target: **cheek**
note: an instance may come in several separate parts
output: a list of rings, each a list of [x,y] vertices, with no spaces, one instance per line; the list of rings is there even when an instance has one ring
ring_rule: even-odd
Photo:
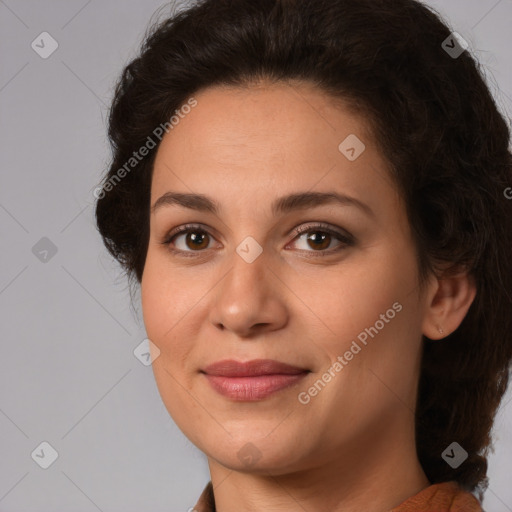
[[[189,311],[193,309],[195,297],[193,287],[188,286],[180,277],[180,273],[167,268],[159,259],[148,253],[145,269],[141,283],[141,299],[143,318],[148,338],[156,344],[161,352],[160,358],[166,366],[171,364],[175,366],[184,358],[183,353],[187,346],[186,337],[180,334],[185,324],[184,319]]]
[[[185,367],[190,361],[190,352],[192,348],[190,342],[190,334],[185,331],[193,325],[186,322],[194,310],[190,312],[195,298],[194,294],[179,277],[179,272],[165,270],[166,266],[148,253],[145,269],[141,283],[141,301],[144,322],[148,338],[160,349],[160,354],[153,362],[152,367],[156,383],[163,402],[170,415],[182,429],[187,429],[187,425],[195,418],[199,411],[195,411],[194,402],[186,390],[191,389],[190,374]]]
[[[309,303],[321,319],[312,333],[313,338],[322,340],[321,345],[325,353],[325,366],[329,367],[340,356],[344,358],[343,369],[333,388],[338,387],[339,399],[345,400],[341,387],[350,394],[357,393],[369,401],[386,398],[386,389],[379,379],[387,383],[401,395],[406,395],[414,380],[421,339],[420,317],[418,305],[417,272],[414,256],[408,252],[397,253],[390,250],[377,252],[363,264],[359,263],[329,273],[329,278],[314,289],[315,293],[309,295]],[[304,288],[298,293],[306,293]]]
[[[208,292],[218,279],[218,273],[213,276],[206,266],[201,273],[197,267],[192,268],[180,268],[170,265],[168,258],[159,252],[150,250],[147,256],[146,265],[141,284],[141,298],[143,317],[148,338],[160,349],[160,354],[153,364],[154,375],[166,406],[175,409],[175,403],[185,405],[182,401],[190,398],[184,390],[192,390],[202,357],[201,346],[197,341],[204,338],[202,331],[207,323],[209,310],[205,306],[209,298]],[[174,417],[176,410],[170,414]]]
[[[183,317],[191,306],[188,304],[194,299],[194,282],[186,279],[181,271],[170,266],[167,258],[157,249],[149,249],[141,282],[141,299],[144,319],[146,328],[161,336],[172,329],[175,324]]]

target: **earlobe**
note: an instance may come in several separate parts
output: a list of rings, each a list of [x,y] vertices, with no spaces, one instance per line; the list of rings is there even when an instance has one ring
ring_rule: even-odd
[[[473,277],[464,271],[455,275],[451,275],[438,278],[434,278],[428,292],[425,306],[426,308],[423,324],[423,334],[428,338],[434,340],[439,340],[444,338],[456,330],[462,322],[468,311],[476,295],[476,285]]]

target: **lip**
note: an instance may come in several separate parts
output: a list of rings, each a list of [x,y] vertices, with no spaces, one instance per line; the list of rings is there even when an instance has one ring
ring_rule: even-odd
[[[238,401],[252,401],[261,400],[296,383],[305,377],[310,371],[306,369],[289,365],[278,361],[266,359],[259,359],[246,362],[240,362],[232,360],[225,360],[214,363],[201,370],[214,390],[225,397]]]
[[[208,366],[202,371],[208,375],[228,377],[247,377],[282,374],[283,375],[294,375],[309,371],[307,369],[294,366],[270,359],[256,359],[245,362],[240,362],[233,360],[225,360],[219,361]]]

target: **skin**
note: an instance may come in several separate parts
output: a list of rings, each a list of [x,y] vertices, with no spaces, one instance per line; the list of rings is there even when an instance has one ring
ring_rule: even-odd
[[[464,273],[444,280],[431,276],[423,290],[419,287],[417,258],[405,209],[389,173],[389,165],[378,150],[366,120],[307,83],[261,83],[242,88],[212,87],[195,94],[197,105],[163,138],[156,156],[151,192],[151,205],[168,191],[206,195],[220,204],[217,214],[168,203],[151,213],[149,246],[141,286],[142,309],[148,337],[161,352],[152,364],[157,385],[167,410],[184,434],[207,455],[218,512],[249,511],[388,511],[430,485],[415,454],[414,415],[423,334],[434,340],[444,338],[461,323],[475,295],[474,284]],[[258,401],[234,401],[215,392],[200,369],[223,358],[243,361],[270,358],[311,370],[299,383]],[[298,394],[308,390],[350,347],[359,334],[377,322],[397,302],[403,307],[307,404],[299,403]],[[309,191],[345,194],[365,203],[374,214],[350,204],[326,204],[273,215],[270,204],[283,195]],[[165,245],[166,236],[174,228],[189,223],[197,224],[208,233],[199,250],[185,233]],[[356,241],[348,246],[332,235],[324,244],[307,239],[322,230],[313,226],[321,222],[342,233],[349,232]],[[367,147],[355,161],[349,161],[337,147],[349,134],[355,134]],[[249,264],[235,250],[248,235],[256,240],[263,252]],[[313,225],[312,229],[300,235],[293,232],[294,227]],[[238,454],[252,454],[252,463]],[[171,251],[179,248],[192,258]]]

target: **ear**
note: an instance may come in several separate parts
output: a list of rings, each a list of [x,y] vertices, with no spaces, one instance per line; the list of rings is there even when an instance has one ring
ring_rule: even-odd
[[[425,313],[422,326],[423,334],[428,338],[434,340],[438,340],[446,337],[457,329],[466,315],[476,295],[476,285],[473,277],[465,272],[459,272],[459,273],[438,278],[434,277],[428,287],[428,291],[426,295]]]

